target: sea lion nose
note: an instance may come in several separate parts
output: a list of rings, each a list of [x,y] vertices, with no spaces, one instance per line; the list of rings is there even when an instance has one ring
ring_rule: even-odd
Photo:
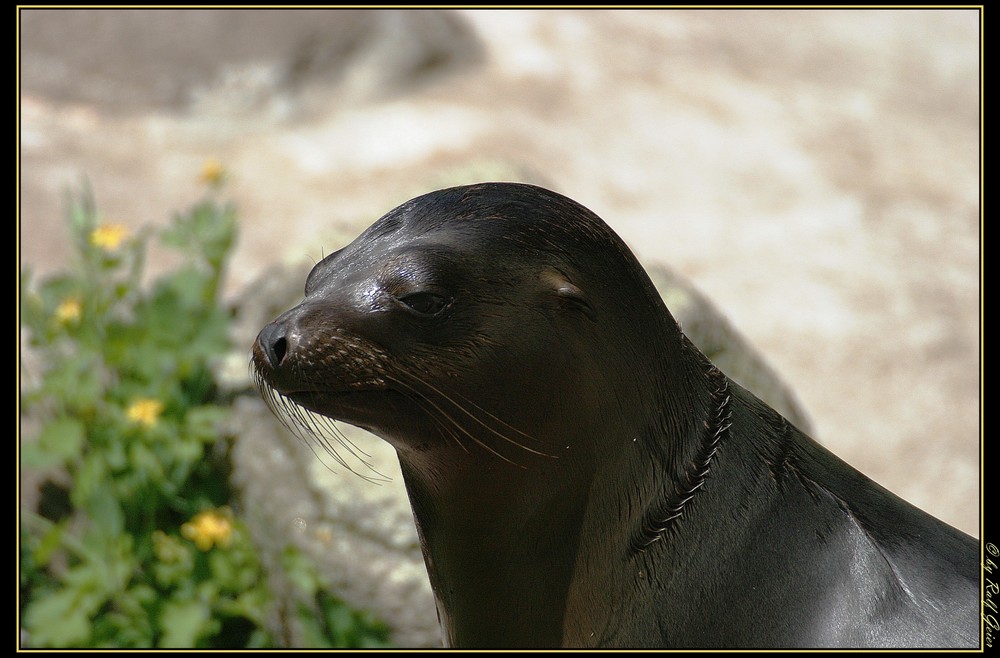
[[[288,347],[286,324],[282,322],[272,322],[262,329],[257,338],[257,346],[264,353],[271,368],[278,368],[287,353]]]

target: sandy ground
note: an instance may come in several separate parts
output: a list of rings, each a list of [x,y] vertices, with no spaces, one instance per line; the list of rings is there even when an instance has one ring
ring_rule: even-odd
[[[233,174],[228,191],[241,208],[242,231],[228,286],[233,295],[275,261],[318,260],[400,202],[433,188],[481,179],[521,179],[546,185],[589,206],[615,228],[645,262],[668,264],[706,292],[794,388],[813,420],[816,437],[866,474],[922,508],[973,535],[980,535],[981,429],[980,13],[968,10],[834,11],[463,11],[458,16],[479,42],[450,51],[459,65],[409,85],[377,72],[406,70],[392,44],[350,61],[337,78],[302,86],[275,86],[273,59],[220,60],[204,80],[194,78],[181,99],[122,103],[98,67],[75,73],[84,55],[56,51],[22,34],[22,65],[20,191],[20,264],[45,273],[64,263],[68,248],[62,224],[62,192],[87,177],[107,218],[135,227],[158,224],[202,194],[197,173],[206,157],[220,158]],[[164,26],[159,52],[144,41],[94,31],[87,47],[113,55],[117,65],[165,60],[162,48],[190,46]],[[58,92],[59,71],[91,95]],[[446,32],[438,38],[450,47],[459,38]]]

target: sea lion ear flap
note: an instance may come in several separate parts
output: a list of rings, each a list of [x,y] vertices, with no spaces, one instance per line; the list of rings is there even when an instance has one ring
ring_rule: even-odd
[[[592,321],[597,322],[596,313],[587,300],[583,291],[578,287],[562,272],[554,268],[547,267],[541,273],[540,277],[544,285],[556,296],[563,306],[577,309],[583,313]]]

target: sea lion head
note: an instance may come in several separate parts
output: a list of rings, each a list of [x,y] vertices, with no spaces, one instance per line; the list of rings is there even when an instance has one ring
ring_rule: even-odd
[[[608,449],[593,442],[602,427],[622,428],[619,419],[636,413],[663,386],[680,333],[641,266],[621,240],[599,217],[571,199],[535,186],[509,183],[487,183],[435,191],[408,201],[383,216],[353,242],[319,261],[306,280],[304,301],[262,329],[253,347],[252,368],[263,393],[279,415],[307,418],[298,409],[360,426],[388,440],[403,458],[416,462],[482,451],[525,467],[530,461]]]

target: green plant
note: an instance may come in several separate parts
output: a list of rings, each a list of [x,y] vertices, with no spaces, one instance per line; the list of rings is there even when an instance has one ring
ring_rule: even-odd
[[[21,623],[32,647],[262,647],[276,644],[266,621],[276,605],[245,524],[229,509],[228,444],[223,427],[229,405],[219,392],[212,372],[229,347],[230,314],[219,300],[220,285],[236,236],[236,208],[215,198],[223,178],[219,168],[207,179],[213,189],[187,212],[176,215],[159,240],[182,255],[182,263],[147,287],[141,283],[150,231],[132,235],[122,226],[100,222],[92,194],[86,189],[70,204],[69,221],[75,256],[68,270],[35,286],[27,272],[21,278],[21,321],[41,362],[37,386],[21,393],[21,413],[38,427],[20,446],[21,467],[57,474],[44,488],[38,513],[21,510],[20,547]],[[317,644],[385,645],[386,628],[353,613],[325,612],[343,606],[325,593],[309,564],[298,562],[296,583],[316,604],[295,611],[318,633]],[[342,620],[350,616],[349,633],[333,627],[329,619]]]

